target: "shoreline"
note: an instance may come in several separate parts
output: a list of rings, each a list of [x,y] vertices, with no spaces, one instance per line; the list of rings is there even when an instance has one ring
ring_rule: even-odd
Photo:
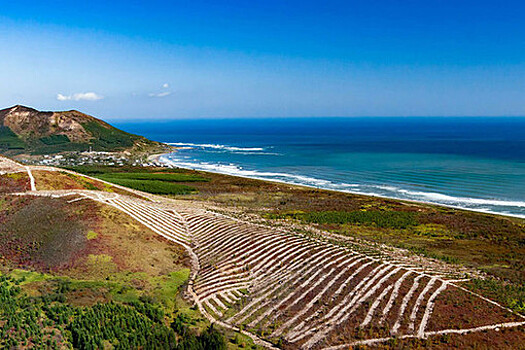
[[[525,215],[506,213],[501,213],[488,210],[482,210],[470,208],[466,208],[459,206],[420,200],[391,197],[372,193],[365,193],[357,191],[332,189],[312,185],[295,183],[277,179],[269,179],[261,177],[233,174],[218,171],[204,170],[172,164],[173,167],[178,168],[206,173],[219,174],[225,176],[229,176],[268,182],[286,184],[286,185],[303,187],[325,191],[351,194],[355,195],[372,197],[410,203],[428,205],[467,211],[477,213],[511,218],[525,220]],[[154,154],[147,158],[153,157],[151,159],[160,163],[169,164],[161,160],[163,156],[171,154],[169,153],[163,153],[161,154]]]

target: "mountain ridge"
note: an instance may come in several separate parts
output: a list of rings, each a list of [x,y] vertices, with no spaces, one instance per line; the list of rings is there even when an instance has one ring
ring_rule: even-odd
[[[131,134],[116,128],[103,120],[76,110],[60,111],[40,111],[34,108],[21,105],[16,105],[5,109],[0,110],[0,152],[7,155],[30,154],[48,154],[72,151],[85,151],[90,150],[111,152],[153,149],[165,147],[161,143],[149,140],[142,136]]]

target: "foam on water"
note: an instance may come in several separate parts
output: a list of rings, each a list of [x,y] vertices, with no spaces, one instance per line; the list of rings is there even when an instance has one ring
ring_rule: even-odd
[[[127,131],[142,134],[150,139],[169,142],[180,149],[163,159],[173,165],[227,174],[303,185],[333,190],[432,203],[478,211],[525,217],[525,118],[437,118],[296,118],[170,121],[157,124],[149,122],[122,126]]]
[[[358,184],[340,183],[318,178],[302,175],[279,172],[272,172],[253,170],[249,170],[232,163],[228,164],[221,164],[205,162],[193,162],[181,159],[177,153],[161,156],[160,161],[171,166],[219,173],[229,175],[300,185],[365,195],[377,196],[437,204],[462,209],[466,209],[485,213],[502,214],[516,217],[525,218],[525,214],[512,212],[512,208],[525,208],[525,201],[513,201],[494,199],[490,199],[459,197],[433,192],[413,191],[393,186],[385,185]]]

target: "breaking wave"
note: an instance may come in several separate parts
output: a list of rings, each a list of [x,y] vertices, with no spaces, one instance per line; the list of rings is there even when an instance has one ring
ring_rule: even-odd
[[[433,192],[415,191],[390,185],[376,184],[364,184],[336,182],[304,175],[281,172],[262,171],[247,169],[235,164],[222,164],[207,162],[193,162],[170,155],[160,156],[160,161],[171,166],[219,173],[229,175],[300,185],[351,193],[431,203],[435,204],[487,213],[500,214],[525,218],[525,214],[516,214],[516,209],[525,208],[525,201],[514,201],[508,200],[459,197]]]
[[[236,152],[260,152],[265,150],[265,148],[259,147],[239,147],[217,144],[200,144],[192,143],[172,142],[167,144],[180,147],[188,147],[206,149],[222,150]]]

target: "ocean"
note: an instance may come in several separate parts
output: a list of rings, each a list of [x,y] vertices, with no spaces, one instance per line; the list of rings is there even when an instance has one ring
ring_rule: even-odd
[[[331,118],[299,118],[188,120],[125,122],[113,123],[124,130],[180,147],[178,151],[161,157],[162,161],[176,166],[221,173],[283,182],[339,191],[426,202],[483,212],[503,214],[525,218],[525,117],[413,117]]]

